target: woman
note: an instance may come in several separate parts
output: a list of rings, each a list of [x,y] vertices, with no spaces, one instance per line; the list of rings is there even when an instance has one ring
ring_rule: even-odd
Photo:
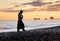
[[[25,31],[24,26],[25,28],[23,21],[22,22],[23,17],[22,12],[23,14],[23,10],[20,10],[19,14],[18,15],[18,22],[17,27],[17,31],[18,33],[21,28],[23,31]]]

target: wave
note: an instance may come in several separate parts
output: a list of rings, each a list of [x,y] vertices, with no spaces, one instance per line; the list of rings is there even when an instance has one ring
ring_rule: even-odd
[[[0,33],[3,32],[16,32],[18,30],[15,28],[11,29],[13,28],[1,27],[3,29],[0,29]],[[55,26],[45,26],[37,27],[33,27],[25,28],[25,30],[29,30],[36,29],[47,28],[53,27],[58,25],[53,25]],[[21,31],[22,31],[22,30],[21,29]]]
[[[24,21],[26,31],[27,30],[35,29],[42,28],[46,28],[56,26],[60,26],[60,20],[56,20],[58,21],[54,20],[55,21],[51,20],[47,21],[49,20],[45,21],[47,20],[43,21],[45,20],[40,20],[38,21]],[[4,22],[6,21],[1,21],[0,26],[0,32],[7,32],[12,31],[16,31],[17,26],[17,22],[15,21],[8,21]]]

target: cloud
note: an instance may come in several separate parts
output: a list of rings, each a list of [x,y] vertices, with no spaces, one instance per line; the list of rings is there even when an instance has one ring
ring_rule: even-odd
[[[57,4],[49,6],[50,7],[60,7],[60,4]]]
[[[47,8],[48,11],[60,11],[60,4],[57,4],[49,6]]]
[[[14,7],[11,7],[7,8],[3,8],[6,9],[11,9],[9,10],[14,9]]]
[[[44,3],[44,5],[53,4],[53,2],[46,2],[48,3]]]
[[[11,4],[11,7],[7,8],[0,9],[1,12],[18,12],[20,10],[15,10],[13,9],[21,6],[16,3],[13,4]],[[13,6],[12,7],[12,5],[13,5]]]
[[[20,10],[16,10],[4,9],[0,9],[1,12],[18,12]]]
[[[31,8],[29,9],[23,9],[24,12],[30,12],[39,11],[41,9],[37,8]],[[19,12],[20,10],[8,9],[0,9],[1,12]]]
[[[38,1],[34,1],[26,3],[18,4],[16,3],[10,4],[14,6],[9,8],[0,9],[0,11],[5,12],[18,12],[20,10],[15,10],[13,9],[21,6],[24,5],[29,5],[29,4],[33,6],[41,6],[43,3],[39,0]],[[28,10],[24,10],[24,12],[29,12],[36,11],[35,8],[29,8]]]
[[[60,1],[56,1],[55,3],[60,3]]]
[[[33,9],[29,8],[31,9],[24,10],[24,12],[31,12],[38,11],[38,8],[31,8]]]
[[[20,5],[27,5],[38,6],[42,6],[44,3],[41,1],[31,1],[33,2],[23,3]]]
[[[20,4],[19,4],[15,2],[10,5],[13,5],[15,7],[20,7]]]
[[[21,6],[17,4],[15,5],[13,6],[15,7],[19,7]]]
[[[24,3],[20,4],[23,5],[28,5],[37,6],[41,6],[49,4],[53,4],[53,2],[44,2],[41,0],[37,0],[35,1]]]
[[[57,1],[56,2],[47,2],[47,3],[45,3],[39,0],[37,1],[32,1],[32,2],[22,3],[22,4],[17,4],[17,3],[15,3],[13,4],[13,7],[10,7],[10,8],[4,8],[4,9],[0,9],[0,11],[2,11],[2,12],[19,12],[20,10],[16,10],[14,8],[18,8],[19,7],[20,8],[21,6],[23,7],[23,6],[30,5],[34,6],[34,8],[32,7],[33,8],[23,9],[24,10],[24,12],[34,12],[34,11],[60,11],[60,3]],[[39,8],[35,7],[38,6]],[[58,4],[55,4],[55,3],[58,3]],[[22,6],[22,5],[24,5]],[[46,7],[46,8],[45,8]]]

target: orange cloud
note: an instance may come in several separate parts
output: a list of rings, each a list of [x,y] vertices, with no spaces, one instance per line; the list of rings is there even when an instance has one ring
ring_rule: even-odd
[[[27,5],[31,5],[33,6],[32,8],[29,8],[29,9],[23,9],[24,10],[24,12],[34,12],[34,11],[60,11],[60,1],[56,1],[56,2],[47,2],[47,3],[45,3],[41,1],[32,1],[32,2],[27,2],[27,3],[18,4],[16,2],[13,7],[10,7],[10,8],[0,9],[0,11],[2,11],[2,12],[18,12],[19,10],[18,9],[17,10],[13,8],[17,8],[23,5],[27,6]],[[38,9],[37,7],[39,7]],[[33,8],[33,7],[35,7]],[[47,5],[47,6],[46,5]],[[46,7],[46,8],[45,7]]]
[[[48,6],[46,10],[49,11],[60,11],[60,4],[56,4],[54,5]]]
[[[1,12],[18,12],[20,10],[16,10],[4,9],[0,9]]]
[[[27,5],[38,6],[42,6],[44,3],[40,1],[31,1],[33,2],[23,3],[20,5]]]

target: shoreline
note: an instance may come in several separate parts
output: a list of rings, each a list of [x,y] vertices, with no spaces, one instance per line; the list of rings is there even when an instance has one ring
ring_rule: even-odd
[[[0,33],[0,41],[60,41],[60,26],[54,26],[56,27],[47,28],[37,29],[29,30],[25,32],[22,31],[18,32],[6,32]]]
[[[26,31],[30,30],[39,29],[51,28],[52,27],[52,28],[57,26],[55,25],[56,26],[49,26],[39,27],[29,28],[25,28]],[[2,29],[1,28],[0,33],[7,32],[16,32],[18,30],[16,28],[12,29],[9,29],[5,28],[7,29]],[[22,30],[21,29],[21,31],[22,31]]]

